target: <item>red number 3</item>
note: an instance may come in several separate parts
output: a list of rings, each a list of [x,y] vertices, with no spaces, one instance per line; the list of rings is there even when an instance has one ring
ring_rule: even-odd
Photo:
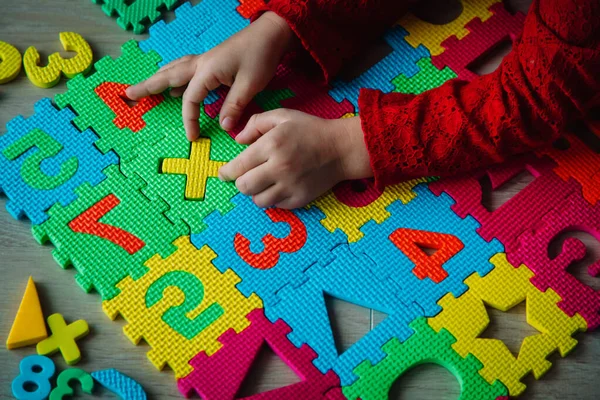
[[[307,236],[306,227],[298,217],[288,210],[272,208],[264,210],[273,223],[284,222],[290,225],[290,232],[288,236],[284,238],[278,238],[269,233],[261,239],[264,246],[263,252],[257,253],[253,253],[250,249],[251,241],[241,234],[237,233],[234,239],[234,247],[237,254],[247,263],[254,268],[264,270],[272,268],[277,264],[281,253],[292,253],[301,249],[306,242]]]

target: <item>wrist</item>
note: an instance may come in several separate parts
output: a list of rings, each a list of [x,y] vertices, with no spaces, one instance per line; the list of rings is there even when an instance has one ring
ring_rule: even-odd
[[[343,180],[359,179],[373,177],[373,172],[370,163],[370,157],[364,139],[360,118],[356,117],[338,119],[329,121],[334,125],[333,130],[334,140]]]
[[[284,52],[292,48],[294,41],[295,43],[296,36],[286,20],[274,12],[270,11],[267,11],[258,18],[257,22],[267,25],[267,24],[272,27],[272,38],[275,44]]]

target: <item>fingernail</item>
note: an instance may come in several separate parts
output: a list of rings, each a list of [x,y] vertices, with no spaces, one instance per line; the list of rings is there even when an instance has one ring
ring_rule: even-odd
[[[233,119],[229,117],[225,117],[221,123],[222,128],[227,131],[232,130],[235,126]]]

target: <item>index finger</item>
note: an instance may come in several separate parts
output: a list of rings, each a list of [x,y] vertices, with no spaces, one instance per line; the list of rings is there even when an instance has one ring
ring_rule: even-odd
[[[193,64],[189,62],[181,62],[171,67],[158,72],[148,79],[136,85],[128,87],[125,94],[132,100],[138,100],[147,96],[160,93],[170,87],[179,87],[188,83],[193,77],[195,69]]]

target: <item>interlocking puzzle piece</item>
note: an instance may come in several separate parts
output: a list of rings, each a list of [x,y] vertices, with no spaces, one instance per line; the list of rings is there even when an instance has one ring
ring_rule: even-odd
[[[529,281],[533,274],[524,264],[516,268],[508,262],[504,253],[500,253],[491,258],[495,268],[484,277],[473,275],[465,280],[470,289],[457,299],[450,294],[440,300],[442,312],[427,322],[434,330],[447,329],[457,340],[452,346],[462,357],[473,354],[484,366],[479,372],[490,384],[498,380],[508,388],[510,396],[516,396],[522,393],[526,386],[519,381],[531,371],[537,380],[552,366],[551,362],[546,358],[557,349],[564,358],[578,343],[572,336],[576,332],[586,330],[586,321],[579,315],[569,317],[556,306],[560,298],[552,289],[541,292]],[[489,324],[490,320],[486,310],[486,304],[502,311],[506,311],[526,300],[527,322],[541,333],[523,339],[518,356],[514,356],[502,341],[497,339],[478,338]]]
[[[78,363],[81,357],[81,354],[76,341],[86,336],[89,332],[89,328],[87,322],[83,320],[79,320],[67,325],[62,315],[58,313],[50,315],[47,319],[48,325],[52,334],[47,338],[38,343],[36,347],[37,353],[44,356],[51,355],[60,351],[67,364],[72,365]]]
[[[452,206],[452,210],[459,216],[463,218],[469,215],[475,218],[481,225],[476,231],[487,241],[497,239],[503,244],[511,262],[516,263],[509,257],[518,248],[518,238],[521,234],[534,226],[544,215],[550,211],[562,200],[578,189],[578,184],[573,181],[565,182],[552,171],[555,165],[550,159],[541,159],[534,156],[528,156],[519,158],[498,166],[493,166],[485,170],[481,170],[458,177],[446,179],[431,183],[429,187],[434,194],[439,195],[444,192],[451,196],[455,202]],[[496,190],[522,172],[529,172],[535,177],[533,181],[494,211],[489,211],[482,203],[483,195],[480,180],[487,176],[490,180],[492,190]],[[535,207],[530,206],[535,203]]]
[[[265,305],[265,313],[272,322],[282,318],[291,328],[289,340],[298,347],[306,344],[316,352],[318,356],[314,361],[315,366],[323,373],[332,369],[338,374],[344,386],[351,384],[356,378],[352,371],[359,364],[368,358],[373,363],[379,362],[386,355],[379,349],[392,338],[406,339],[413,333],[408,324],[417,317],[423,315],[423,311],[413,304],[404,304],[397,296],[398,286],[390,280],[381,280],[372,273],[372,268],[368,259],[355,257],[349,250],[347,244],[335,248],[332,252],[335,258],[331,263],[324,265],[313,265],[305,271],[308,280],[296,288],[291,284],[278,291],[279,302],[272,305]],[[325,301],[325,294],[367,308],[371,308],[387,314],[387,318],[340,355],[337,351],[327,307]]]
[[[568,148],[563,150],[555,147],[549,147],[536,151],[540,155],[546,155],[550,157],[558,164],[553,171],[565,181],[568,181],[571,177],[581,184],[582,193],[584,198],[593,205],[597,203],[600,199],[600,155],[587,146],[576,136],[572,134],[564,135],[562,139],[568,144]]]
[[[229,329],[218,339],[222,344],[221,349],[209,357],[204,353],[198,353],[190,363],[195,370],[186,377],[178,380],[179,391],[187,398],[194,391],[205,400],[220,400],[235,399],[238,391],[265,342],[301,378],[301,382],[267,392],[248,397],[245,399],[287,399],[291,398],[314,399],[323,399],[327,390],[340,385],[339,378],[331,371],[324,375],[313,366],[312,361],[317,355],[307,345],[297,348],[285,337],[292,330],[282,319],[272,323],[264,315],[262,309],[257,309],[247,315],[251,325],[239,333]],[[221,374],[227,370],[227,377]]]
[[[34,104],[35,114],[26,119],[19,116],[7,123],[8,132],[0,137],[0,168],[3,172],[0,178],[0,188],[9,198],[6,207],[10,214],[17,219],[25,215],[35,224],[39,224],[48,219],[46,210],[56,203],[66,206],[76,199],[75,189],[83,183],[95,185],[106,178],[102,170],[111,164],[115,164],[119,161],[114,153],[101,154],[94,144],[98,139],[90,129],[80,133],[71,123],[74,115],[70,110],[58,111],[52,104],[49,98],[45,98]]]
[[[18,49],[10,44],[2,41],[0,41],[0,84],[7,83],[15,79],[18,75],[21,69],[22,56]]]
[[[146,394],[141,385],[137,382],[128,376],[115,369],[108,369],[92,372],[90,375],[104,387],[124,400],[146,400]]]
[[[208,246],[198,250],[189,241],[188,235],[179,238],[173,243],[178,250],[165,259],[158,255],[147,261],[148,272],[137,280],[127,277],[118,284],[121,293],[116,297],[103,303],[103,310],[113,321],[119,314],[128,322],[123,330],[127,337],[136,345],[143,339],[153,348],[146,354],[156,368],[162,369],[167,363],[178,378],[186,376],[193,368],[187,363],[199,352],[204,351],[210,356],[222,346],[217,342],[218,337],[230,328],[239,333],[249,325],[246,315],[254,309],[262,307],[262,303],[256,295],[245,298],[234,286],[241,280],[231,270],[221,274],[211,262],[217,256]]]
[[[422,307],[426,316],[436,315],[441,309],[436,302],[450,291],[457,297],[466,291],[467,287],[462,281],[475,272],[482,276],[488,273],[493,267],[489,260],[495,254],[504,249],[498,240],[487,242],[475,232],[479,225],[473,218],[467,217],[462,219],[450,209],[453,202],[449,196],[435,197],[426,185],[418,185],[413,190],[417,195],[415,199],[405,205],[397,201],[388,206],[387,211],[392,215],[380,224],[370,221],[360,229],[364,236],[359,242],[349,244],[354,253],[364,254],[373,261],[373,273],[381,279],[390,278],[400,286],[399,298],[406,304],[416,303]],[[411,229],[451,235],[463,244],[464,248],[438,267],[448,274],[447,278],[438,283],[429,278],[421,279],[413,272],[415,265],[400,249],[394,241],[394,232],[400,229]],[[430,210],[437,210],[433,214]]]
[[[159,65],[162,66],[176,59],[189,54],[201,54],[206,52],[248,25],[250,21],[237,12],[236,9],[240,4],[239,0],[204,0],[193,7],[188,1],[175,10],[176,19],[168,24],[160,20],[149,29],[149,38],[140,42],[140,47],[145,51],[155,50],[162,58]]]
[[[109,105],[114,97],[109,97],[108,105],[96,91],[98,87],[106,82],[114,82],[126,85],[136,84],[154,74],[158,69],[157,63],[161,60],[155,52],[143,53],[135,41],[129,41],[122,45],[122,55],[114,60],[108,56],[101,59],[94,64],[96,72],[87,77],[80,75],[67,82],[68,90],[64,93],[56,95],[55,99],[60,108],[70,106],[78,116],[74,118],[73,122],[81,131],[91,127],[100,138],[96,143],[97,147],[103,152],[114,150],[122,161],[127,161],[135,157],[134,149],[143,144],[154,143],[163,137],[162,122],[166,123],[177,116],[181,119],[181,112],[180,103],[175,102],[170,96],[164,96],[162,101],[157,104],[141,117],[147,123],[144,128],[136,132],[127,127],[121,129],[114,122],[118,117]],[[157,114],[161,121],[161,125],[154,125],[148,122],[152,114]],[[124,91],[125,86],[121,86],[122,93],[121,97],[126,98]]]
[[[520,238],[520,248],[514,254],[513,259],[508,259],[513,263],[521,262],[528,266],[535,274],[530,281],[543,292],[551,289],[558,293],[562,300],[557,304],[569,317],[579,313],[586,321],[589,331],[594,330],[600,326],[600,293],[577,279],[566,270],[573,262],[583,259],[586,254],[586,247],[581,241],[575,238],[569,238],[564,241],[560,254],[552,260],[548,254],[548,247],[555,237],[564,232],[571,231],[585,231],[600,241],[600,202],[593,206],[578,194],[573,194],[545,216],[535,228],[524,233]],[[588,275],[600,277],[600,261],[597,261],[588,267]]]
[[[399,92],[409,94],[419,94],[442,85],[444,82],[457,77],[456,73],[446,66],[441,71],[433,65],[431,58],[423,58],[416,62],[418,67],[419,67],[420,71],[411,77],[407,77],[403,74],[400,74],[391,81],[395,88],[392,92]]]
[[[506,389],[499,381],[491,385],[476,372],[483,366],[476,358],[470,355],[463,359],[451,346],[455,341],[454,337],[444,329],[437,334],[428,324],[426,318],[418,318],[409,325],[416,332],[403,343],[396,339],[392,339],[381,348],[388,355],[378,363],[374,365],[368,361],[364,362],[353,371],[360,377],[357,381],[351,385],[343,388],[343,392],[348,400],[383,400],[388,398],[388,394],[394,382],[410,369],[423,364],[434,363],[442,366],[450,371],[460,383],[461,391],[459,400],[492,400],[506,394]]]
[[[253,16],[255,12],[264,7],[265,7],[267,0],[238,0],[240,4],[237,8],[237,12],[245,18],[249,19]]]
[[[43,314],[40,303],[35,284],[31,276],[30,276],[26,287],[25,292],[9,334],[6,344],[8,350],[14,349],[31,345],[39,342],[47,337],[47,333]]]
[[[82,391],[91,395],[94,388],[94,380],[90,374],[78,368],[70,368],[62,371],[57,378],[56,386],[49,395],[49,400],[62,400],[66,397],[73,397],[74,391],[70,384],[73,381],[78,381]]]
[[[417,64],[419,60],[430,56],[429,51],[421,45],[415,48],[408,44],[404,37],[409,33],[400,26],[395,26],[384,35],[384,40],[392,47],[393,51],[373,66],[356,78],[349,82],[338,79],[332,83],[332,89],[328,92],[337,102],[341,102],[345,99],[349,100],[358,110],[358,99],[360,88],[369,88],[378,89],[388,93],[394,91],[395,87],[391,81],[400,74],[410,78],[419,72],[419,68]]]
[[[231,200],[236,206],[224,216],[215,211],[204,220],[209,227],[197,234],[192,234],[192,241],[198,249],[207,244],[219,255],[215,261],[216,267],[222,272],[232,269],[241,279],[238,289],[246,296],[256,292],[266,304],[275,301],[275,292],[287,284],[299,285],[304,279],[303,270],[317,262],[327,262],[331,257],[330,251],[337,245],[346,241],[345,236],[340,232],[329,233],[319,222],[324,216],[317,208],[291,210],[275,209],[260,209],[253,203],[251,198],[240,193]],[[252,221],[252,224],[240,224],[240,221]]]
[[[440,45],[446,49],[443,53],[432,56],[432,64],[440,69],[448,67],[458,75],[458,79],[471,80],[478,76],[468,68],[475,60],[508,38],[514,42],[517,36],[521,33],[525,19],[525,15],[519,12],[512,16],[505,8],[502,3],[496,3],[489,10],[494,14],[483,23],[483,19],[475,18],[464,27],[471,33],[462,39],[455,36],[449,37]]]
[[[181,99],[177,99],[180,108],[175,117],[170,113],[171,119],[166,120],[158,114],[148,114],[146,120],[148,125],[161,126],[160,130],[166,136],[155,144],[145,144],[137,148],[139,154],[135,159],[121,164],[122,171],[131,178],[141,177],[146,184],[142,191],[148,198],[169,204],[166,216],[177,224],[183,221],[190,227],[192,233],[201,232],[206,226],[203,219],[215,210],[222,214],[229,212],[235,206],[230,200],[238,191],[233,182],[223,182],[216,178],[217,168],[224,162],[230,161],[246,147],[236,143],[229,135],[220,128],[218,120],[209,118],[202,112],[200,122],[202,127],[200,138],[191,144],[186,138],[182,120],[180,115]]]
[[[166,257],[176,249],[170,241],[190,231],[183,222],[173,225],[163,214],[167,209],[167,205],[160,201],[151,201],[140,192],[144,182],[127,178],[120,173],[118,166],[111,166],[104,170],[108,178],[95,187],[85,184],[75,190],[80,197],[66,207],[55,205],[48,211],[50,218],[45,222],[32,228],[34,237],[41,243],[51,241],[56,247],[52,254],[61,267],[65,268],[71,265],[77,270],[76,281],[88,293],[93,287],[100,293],[103,299],[110,299],[120,292],[115,285],[128,275],[138,280],[147,270],[143,263],[155,254]]]
[[[97,4],[102,4],[102,9],[105,14],[110,17],[118,15],[117,23],[122,29],[127,30],[131,28],[135,34],[141,34],[146,30],[146,26],[154,23],[161,15],[161,10],[165,9],[170,10],[178,4],[178,0],[91,0]]]
[[[91,69],[93,58],[93,53],[91,48],[85,39],[79,34],[72,32],[62,32],[58,35],[65,51],[77,52],[75,56],[67,59],[61,57],[60,53],[56,52],[49,56],[47,66],[40,67],[40,55],[35,47],[31,46],[26,51],[23,58],[23,63],[25,71],[30,81],[37,86],[43,88],[47,88],[55,86],[60,80],[61,72],[67,77],[71,78],[80,73],[86,74]]]
[[[409,32],[405,39],[411,46],[415,47],[423,45],[431,52],[432,56],[438,55],[444,52],[444,48],[441,44],[448,38],[454,36],[461,39],[468,35],[469,31],[466,26],[471,21],[477,18],[485,22],[493,15],[489,8],[496,3],[501,3],[501,0],[460,0],[462,11],[460,15],[450,22],[441,25],[428,22],[420,19],[411,13],[408,13],[397,22]]]
[[[54,362],[50,359],[46,357],[38,355],[30,355],[21,360],[19,367],[20,373],[12,382],[11,389],[14,397],[19,400],[32,400],[45,399],[50,394],[51,388],[50,380],[54,375],[56,368]],[[31,386],[32,384],[36,386],[33,389]]]
[[[426,178],[407,181],[399,184],[388,186],[383,190],[376,189],[373,180],[350,181],[339,184],[331,191],[311,203],[308,207],[317,207],[326,215],[321,222],[331,233],[340,228],[348,237],[348,242],[352,243],[361,239],[363,235],[360,229],[366,222],[373,220],[378,223],[385,221],[390,215],[386,209],[392,202],[399,200],[405,204],[414,199],[416,195],[412,189],[419,183],[427,182]]]

